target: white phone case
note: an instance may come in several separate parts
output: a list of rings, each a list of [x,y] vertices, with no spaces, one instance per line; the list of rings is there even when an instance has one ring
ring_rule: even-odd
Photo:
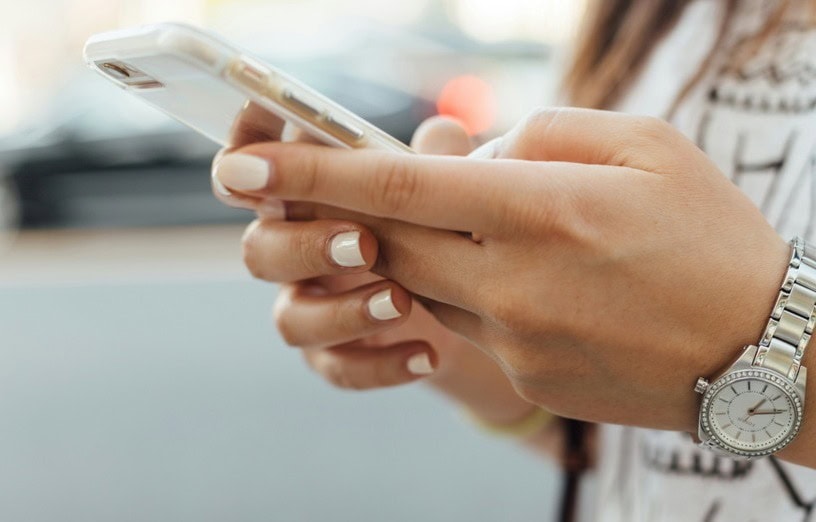
[[[401,142],[281,71],[228,44],[215,35],[184,24],[165,23],[138,28],[95,34],[85,44],[84,55],[87,65],[129,92],[224,146],[241,145],[278,135],[280,131],[280,120],[268,117],[270,112],[282,119],[291,122],[328,145],[349,148],[373,148],[408,153],[414,152]]]

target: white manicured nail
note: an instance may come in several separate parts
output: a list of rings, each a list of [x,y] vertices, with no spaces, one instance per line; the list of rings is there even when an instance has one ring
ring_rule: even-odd
[[[213,174],[212,179],[213,187],[215,188],[216,192],[223,196],[227,197],[231,197],[232,193],[225,187],[215,175],[215,169],[213,169]]]
[[[214,175],[226,190],[253,191],[265,188],[269,181],[271,174],[271,165],[260,157],[237,153],[224,155],[213,167]]]
[[[424,376],[434,373],[434,369],[431,364],[430,358],[427,353],[419,353],[412,356],[408,359],[407,366],[409,372],[415,375]]]
[[[360,244],[360,231],[352,231],[350,232],[340,233],[333,237],[330,243],[330,252],[332,260],[338,265],[342,267],[357,267],[364,266],[366,263],[361,251]]]
[[[376,319],[381,321],[385,321],[397,318],[402,315],[395,307],[392,300],[391,289],[387,289],[378,293],[371,297],[368,303],[368,308],[371,315]]]

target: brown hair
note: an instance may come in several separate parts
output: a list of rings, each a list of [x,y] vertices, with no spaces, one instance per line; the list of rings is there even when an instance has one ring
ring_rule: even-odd
[[[674,25],[691,0],[589,0],[586,13],[578,38],[572,63],[564,79],[563,88],[572,105],[595,108],[611,108],[619,100],[643,66],[656,44]],[[711,52],[691,80],[685,85],[669,113],[672,113],[678,102],[683,99],[709,68],[714,57],[714,51],[721,46],[738,0],[724,0],[726,8],[718,38]],[[767,25],[754,40],[754,46],[748,46],[755,51],[773,32],[781,24],[784,13],[797,0],[782,0],[778,9],[769,17]],[[812,16],[816,11],[816,0],[799,0],[809,3]]]

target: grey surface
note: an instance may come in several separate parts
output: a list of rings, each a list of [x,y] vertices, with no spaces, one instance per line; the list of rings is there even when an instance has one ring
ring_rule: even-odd
[[[550,520],[558,487],[552,467],[511,445],[476,433],[436,396],[418,386],[371,393],[341,393],[322,383],[305,368],[296,352],[283,346],[267,320],[275,289],[259,283],[225,283],[0,289],[0,518],[3,522],[90,521],[507,521]]]

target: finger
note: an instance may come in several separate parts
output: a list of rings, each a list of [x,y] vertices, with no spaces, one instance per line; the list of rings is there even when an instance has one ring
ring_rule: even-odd
[[[339,221],[290,222],[258,219],[247,228],[242,241],[244,261],[250,272],[257,278],[274,282],[290,282],[322,276],[365,272],[370,269],[377,258],[378,248],[376,240],[369,230],[358,224]]]
[[[345,292],[329,295],[324,292],[314,292],[308,283],[283,286],[273,310],[277,328],[288,345],[304,348],[318,348],[350,342],[390,329],[406,320],[411,313],[412,297],[397,284],[386,281],[379,281]]]
[[[391,220],[381,222],[368,218],[368,225],[377,238],[380,252],[370,271],[387,279],[397,281],[414,294],[473,311],[478,311],[472,292],[473,282],[492,275],[496,267],[491,266],[482,246],[460,234]]]
[[[470,158],[479,159],[494,159],[498,157],[500,148],[501,146],[502,138],[496,138],[491,140],[472,151],[469,155]]]
[[[489,264],[482,247],[460,234],[392,220],[384,220],[342,209],[321,205],[288,203],[290,219],[293,213],[305,221],[332,219],[358,223],[372,232],[377,240],[379,249],[376,261],[371,268],[372,272],[385,278],[397,281],[414,294],[475,311],[470,298],[472,281],[485,277],[490,277],[495,268]]]
[[[228,206],[250,210],[254,210],[260,200],[260,198],[230,191],[220,181],[216,175],[215,165],[220,161],[222,157],[231,150],[227,148],[221,148],[215,155],[212,163],[211,172],[211,189],[213,194],[219,201]]]
[[[689,151],[696,148],[666,122],[656,118],[630,115],[614,112],[572,108],[553,108],[536,111],[513,129],[501,141],[497,157],[545,161],[553,161],[630,167],[659,172],[665,165],[666,157],[673,157],[687,164]],[[658,150],[662,154],[649,154]],[[662,158],[659,162],[651,158]]]
[[[232,133],[232,140],[236,146],[245,145],[262,141],[276,141],[321,144],[319,140],[308,134],[292,123],[284,121],[251,102],[242,112],[236,120]],[[275,198],[261,198],[231,191],[224,186],[215,175],[214,167],[211,174],[211,189],[216,198],[227,206],[255,211],[264,218],[281,220],[286,219],[286,206],[284,202]],[[223,155],[235,149],[223,148],[215,154],[212,165],[216,165]]]
[[[230,133],[229,143],[231,148],[238,148],[253,143],[275,141],[280,141],[285,121],[256,103],[248,101],[239,113],[233,123]]]
[[[405,155],[369,150],[351,151],[304,145],[268,144],[249,145],[238,153],[226,155],[215,166],[216,176],[228,189],[258,195],[263,194],[288,200],[308,201],[336,206],[380,217],[387,217],[443,229],[488,232],[501,230],[500,217],[509,215],[505,206],[511,201],[515,204],[532,191],[540,201],[547,201],[550,195],[539,186],[546,177],[536,174],[536,163],[414,155]]]
[[[211,189],[215,197],[224,204],[231,207],[249,210],[253,210],[260,216],[265,219],[272,220],[285,220],[287,216],[287,211],[285,202],[276,198],[262,198],[250,196],[228,190],[218,179],[213,168],[211,174]],[[216,153],[213,162],[214,166],[224,154],[228,153],[230,149],[223,148]]]
[[[211,186],[213,193],[217,199],[226,205],[235,208],[255,211],[258,216],[267,220],[285,220],[287,216],[287,210],[286,203],[276,198],[266,198],[268,199],[255,198],[234,193],[228,190],[213,177]]]
[[[415,132],[410,146],[421,154],[466,156],[476,147],[462,124],[452,118],[437,116],[424,121]]]
[[[436,366],[436,355],[427,343],[420,341],[412,341],[394,345],[374,348],[355,345],[340,346],[326,350],[308,351],[304,353],[308,363],[314,370],[334,385],[344,389],[363,390],[395,386],[412,382],[432,374]]]
[[[293,123],[289,122],[286,122],[283,128],[280,141],[287,143],[295,142],[304,143],[308,143],[318,145],[324,145],[326,144],[310,134],[309,134]]]
[[[298,209],[296,204],[287,203],[291,220],[292,206],[303,221],[291,221],[284,225],[269,224],[275,231],[289,227],[297,235],[298,225],[328,222],[347,223],[372,233],[377,249],[371,258],[365,253],[364,260],[374,260],[358,270],[367,269],[384,278],[397,281],[412,293],[471,310],[473,305],[469,290],[473,280],[489,276],[495,268],[490,266],[482,246],[459,234],[391,220],[384,220],[346,210],[320,205],[307,205]],[[245,262],[256,277],[272,281],[295,281],[317,276],[300,272],[300,277],[292,277],[293,270],[282,262],[277,265],[271,259],[285,257],[286,242],[265,243],[264,230],[267,226],[265,222],[252,225],[247,234],[249,245],[245,244],[245,252],[255,250],[245,257]],[[266,271],[278,266],[280,271],[271,274]],[[279,279],[287,274],[291,275],[283,279]]]

